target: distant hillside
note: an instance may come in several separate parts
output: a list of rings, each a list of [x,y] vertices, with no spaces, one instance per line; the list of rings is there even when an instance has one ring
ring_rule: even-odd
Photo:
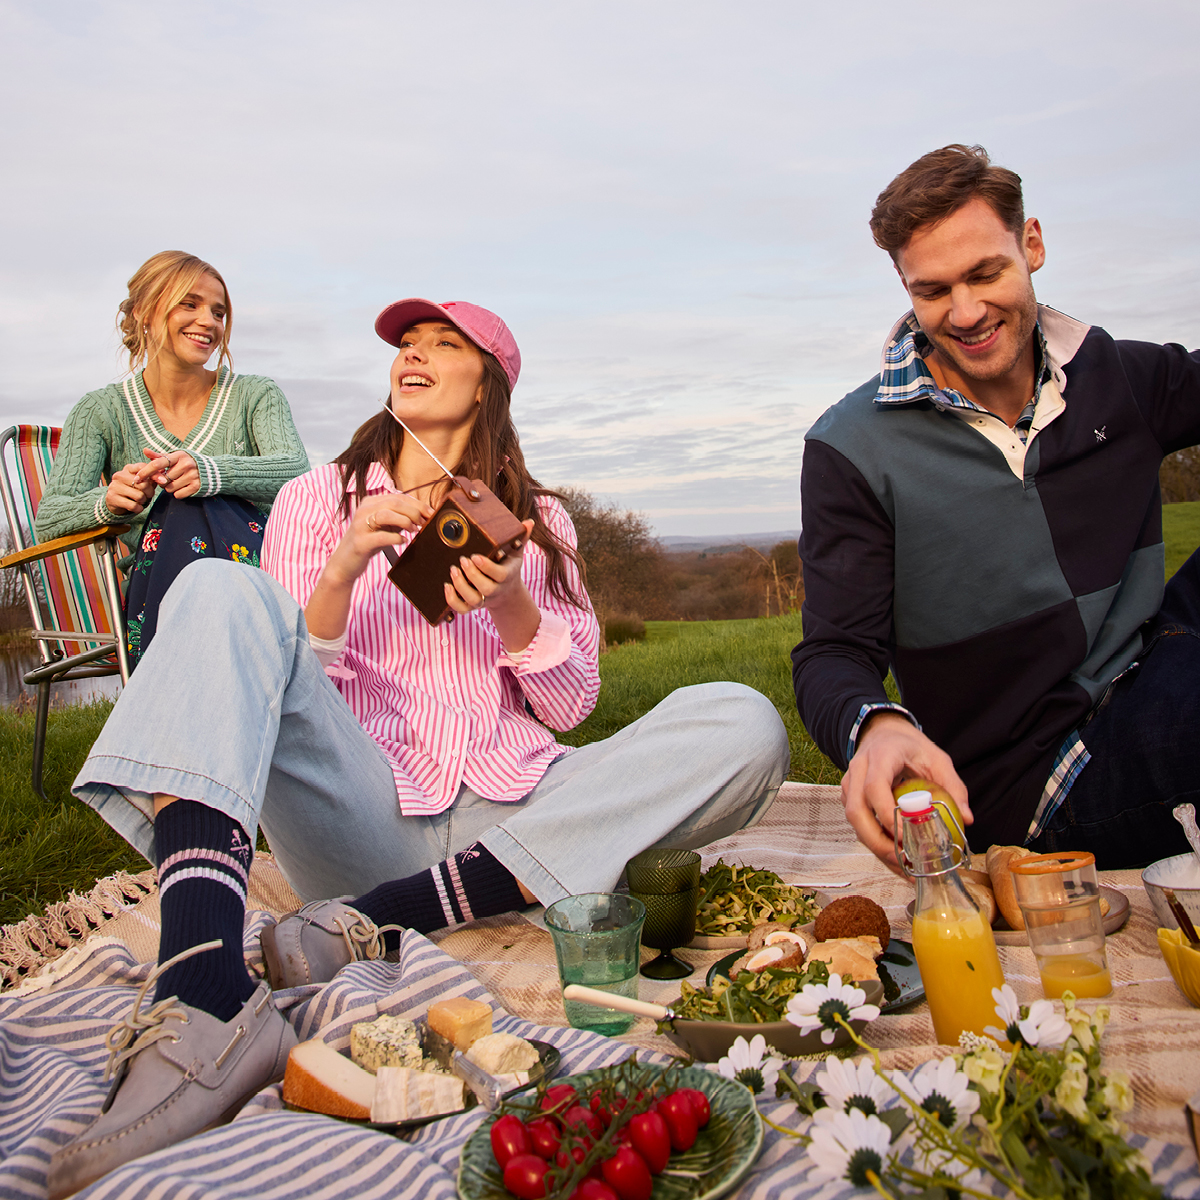
[[[800,534],[800,529],[761,533],[733,534],[726,535],[692,536],[673,535],[657,538],[663,547],[670,552],[715,553],[729,552],[747,546],[759,549],[768,549],[784,541],[796,542]]]

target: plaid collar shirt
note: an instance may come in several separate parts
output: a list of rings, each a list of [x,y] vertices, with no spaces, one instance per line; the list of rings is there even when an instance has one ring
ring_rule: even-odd
[[[909,404],[925,398],[937,406],[986,413],[991,412],[953,388],[940,389],[924,361],[932,346],[917,322],[911,309],[895,326],[884,349],[881,366],[881,382],[875,398],[876,404],[887,406]],[[1052,372],[1044,334],[1039,323],[1035,325],[1035,385],[1033,395],[1018,418],[1014,428],[1022,443],[1026,442],[1043,385]]]

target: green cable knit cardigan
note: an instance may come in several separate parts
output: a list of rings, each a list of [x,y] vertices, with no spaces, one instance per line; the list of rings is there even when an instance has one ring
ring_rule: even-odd
[[[147,462],[142,450],[147,447],[161,454],[184,449],[196,460],[201,482],[199,497],[230,493],[268,510],[281,486],[310,467],[284,395],[272,380],[260,376],[238,375],[222,367],[201,418],[182,441],[163,427],[138,370],[131,378],[85,395],[68,414],[46,490],[36,512],[34,535],[39,542],[106,524],[130,524],[130,531],[121,538],[130,552],[117,563],[125,571],[132,560],[150,505],[137,515],[112,512],[105,504],[106,486],[99,481],[129,464]]]

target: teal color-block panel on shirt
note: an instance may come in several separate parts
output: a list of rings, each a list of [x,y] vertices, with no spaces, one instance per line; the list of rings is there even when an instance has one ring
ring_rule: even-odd
[[[1160,543],[1136,550],[1131,554],[1119,584],[1078,598],[1076,602],[1088,635],[1089,652],[1084,661],[1070,677],[1087,691],[1095,704],[1110,682],[1142,653],[1143,641],[1139,626],[1159,610],[1164,589],[1165,547]]]
[[[1049,528],[1033,478],[1016,479],[998,448],[958,417],[924,404],[888,409],[874,405],[875,386],[868,384],[845,397],[814,425],[807,437],[829,444],[858,468],[891,520],[895,531],[894,622],[897,645],[918,650],[961,641],[1071,600],[1071,590],[1059,566]]]

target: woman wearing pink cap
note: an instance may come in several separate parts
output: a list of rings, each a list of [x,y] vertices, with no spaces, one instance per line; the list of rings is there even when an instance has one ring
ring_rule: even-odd
[[[375,330],[398,350],[390,368],[390,409],[366,421],[337,460],[292,481],[278,495],[266,533],[262,573],[213,560],[192,565],[187,593],[167,595],[156,638],[74,784],[74,791],[159,866],[162,925],[154,1039],[143,1033],[112,1107],[55,1157],[51,1180],[72,1187],[178,1136],[156,1113],[170,1089],[174,1127],[205,1128],[239,1096],[279,1075],[294,1036],[263,985],[252,982],[241,959],[245,884],[260,821],[287,879],[308,904],[263,934],[264,957],[276,988],[326,981],[350,961],[381,955],[389,925],[424,932],[572,894],[612,890],[630,856],[651,845],[701,846],[760,819],[788,768],[787,736],[772,703],[742,684],[716,683],[678,690],[639,720],[606,740],[570,751],[553,738],[588,715],[599,691],[597,622],[585,590],[572,524],[557,498],[528,475],[508,407],[521,356],[506,324],[485,308],[412,299],[385,308]],[[443,468],[485,483],[524,522],[530,541],[501,561],[461,557],[444,592],[455,619],[432,626],[388,580],[388,552],[401,551],[438,507],[449,485]],[[183,699],[163,707],[154,663],[190,662]],[[197,1062],[209,1073],[203,1088],[169,1064]],[[205,737],[196,737],[196,714],[204,713]]]

